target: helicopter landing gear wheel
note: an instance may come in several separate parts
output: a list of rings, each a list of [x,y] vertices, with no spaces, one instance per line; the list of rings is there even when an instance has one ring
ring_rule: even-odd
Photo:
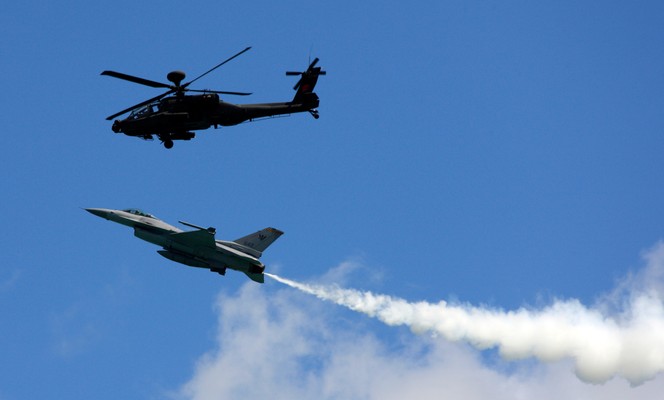
[[[171,139],[167,139],[165,140],[164,140],[163,144],[166,149],[170,149],[172,148],[174,144],[172,140]]]

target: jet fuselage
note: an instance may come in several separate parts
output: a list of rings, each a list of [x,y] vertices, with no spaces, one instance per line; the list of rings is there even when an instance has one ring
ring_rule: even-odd
[[[248,275],[251,279],[262,283],[265,266],[259,260],[263,250],[284,232],[272,228],[268,228],[232,242],[214,239],[214,228],[207,229],[186,223],[184,224],[198,228],[198,230],[185,232],[151,215],[136,209],[118,210],[95,208],[85,209],[93,214],[111,221],[133,228],[135,237],[164,248],[157,253],[170,260],[190,266],[209,269],[224,275],[227,267],[242,272]]]

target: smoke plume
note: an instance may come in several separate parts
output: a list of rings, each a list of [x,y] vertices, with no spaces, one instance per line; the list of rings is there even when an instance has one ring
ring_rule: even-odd
[[[602,383],[621,375],[633,385],[639,385],[664,370],[664,308],[661,279],[664,268],[664,245],[660,244],[645,256],[649,266],[640,273],[629,278],[611,294],[604,297],[602,302],[592,307],[585,306],[577,300],[558,300],[541,309],[522,308],[511,311],[441,301],[437,303],[413,302],[391,296],[338,287],[300,283],[271,274],[265,274],[276,280],[304,292],[378,319],[390,326],[406,325],[415,333],[427,333],[442,337],[450,341],[464,341],[479,349],[497,348],[502,358],[515,360],[533,357],[541,361],[550,362],[566,359],[573,359],[576,374],[583,382]]]

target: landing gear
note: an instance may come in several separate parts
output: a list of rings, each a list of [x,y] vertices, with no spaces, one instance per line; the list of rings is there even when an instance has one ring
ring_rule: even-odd
[[[309,109],[310,114],[316,119],[319,119],[319,114],[318,110],[314,109],[310,110]]]
[[[166,149],[170,149],[172,148],[174,144],[172,140],[171,139],[167,139],[165,140],[164,140],[163,144]]]

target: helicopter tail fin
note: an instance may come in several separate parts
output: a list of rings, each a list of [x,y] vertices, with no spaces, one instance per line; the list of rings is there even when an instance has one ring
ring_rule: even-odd
[[[315,67],[319,60],[319,59],[315,58],[306,71],[302,72],[287,71],[285,75],[292,76],[299,75],[300,78],[293,88],[296,92],[293,102],[298,103],[311,104],[315,103],[314,107],[318,107],[318,96],[313,91],[320,75],[326,75],[326,71],[323,71],[321,67]]]

